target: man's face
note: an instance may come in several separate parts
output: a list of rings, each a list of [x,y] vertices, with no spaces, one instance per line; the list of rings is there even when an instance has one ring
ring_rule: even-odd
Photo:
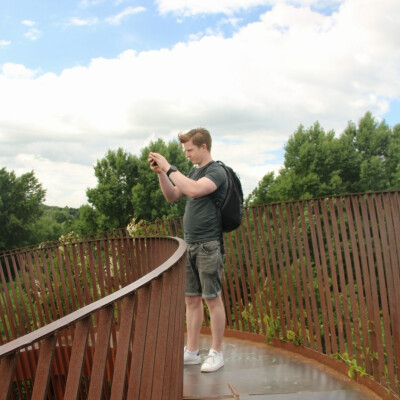
[[[184,147],[186,155],[186,158],[190,159],[190,161],[194,164],[200,164],[203,158],[206,151],[206,146],[204,143],[203,145],[199,147],[193,144],[192,140],[190,140],[185,143],[184,142]]]

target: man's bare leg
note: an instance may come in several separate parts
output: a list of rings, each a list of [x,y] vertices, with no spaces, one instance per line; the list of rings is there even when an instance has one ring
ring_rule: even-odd
[[[219,353],[221,350],[222,343],[225,327],[225,311],[223,303],[221,296],[214,298],[205,300],[210,312],[211,331],[212,335],[212,344],[211,348]]]
[[[199,349],[199,342],[200,332],[203,320],[203,305],[201,296],[196,296],[192,297],[186,297],[186,313],[187,335],[187,342],[186,346],[189,351],[195,351]]]

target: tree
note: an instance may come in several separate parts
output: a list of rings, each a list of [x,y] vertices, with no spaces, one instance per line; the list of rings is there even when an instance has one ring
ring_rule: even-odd
[[[265,201],[269,202],[291,200],[340,194],[372,191],[390,189],[398,189],[400,185],[400,125],[396,125],[392,132],[384,121],[378,123],[368,111],[357,125],[351,122],[340,136],[336,137],[333,131],[326,133],[318,122],[306,130],[301,124],[296,132],[290,137],[285,147],[285,159],[284,166],[277,177],[267,174],[245,202],[249,205],[258,204]]]
[[[393,135],[388,148],[388,152],[387,169],[389,172],[389,189],[400,189],[400,124],[397,124],[393,129]]]
[[[265,204],[272,202],[271,190],[271,186],[273,185],[275,179],[274,172],[268,172],[262,179],[259,183],[257,187],[253,190],[245,201],[245,205],[248,206],[250,205]]]
[[[364,192],[374,190],[383,190],[390,187],[390,172],[389,170],[391,163],[389,159],[389,149],[393,134],[388,126],[384,121],[379,123],[375,120],[370,112],[367,112],[363,118],[359,121],[358,128],[353,124],[349,123],[348,127],[343,134],[343,136],[349,135],[353,137],[353,150],[356,155],[357,159],[356,165],[354,165],[354,172],[356,175],[353,180],[351,187],[351,192]]]
[[[148,155],[150,151],[160,152],[184,174],[188,173],[192,165],[185,157],[184,152],[176,140],[167,144],[160,139],[141,150],[139,157],[131,155],[120,148],[116,151],[109,150],[104,158],[96,162],[95,173],[99,184],[94,188],[87,189],[88,202],[93,206],[82,206],[72,224],[72,228],[78,233],[84,234],[125,227],[133,217],[147,221],[183,215],[185,200],[174,203],[166,202],[159,186],[157,175],[149,168]]]
[[[155,142],[151,142],[150,145],[143,149],[140,156],[139,171],[140,180],[132,190],[132,202],[134,207],[135,215],[140,219],[150,221],[184,215],[185,199],[179,201],[174,203],[168,203],[165,199],[160,188],[157,175],[149,168],[148,159],[149,152],[157,152],[165,156],[170,163],[177,166],[180,172],[186,175],[192,166],[191,162],[186,159],[184,151],[177,141],[172,141],[167,145],[161,138]]]
[[[35,232],[36,221],[40,216],[42,212],[40,206],[45,198],[45,191],[35,176],[33,171],[23,174],[18,178],[13,171],[7,173],[6,168],[1,168],[0,174],[0,251],[8,250],[14,248],[34,244],[36,239]]]
[[[98,213],[97,226],[98,230],[105,230],[122,227],[127,225],[133,212],[132,197],[131,193],[132,189],[139,181],[138,168],[139,170],[139,162],[137,157],[130,154],[120,148],[116,151],[108,150],[105,158],[98,160],[94,168],[98,183],[97,187],[87,189],[87,194],[88,200],[93,206]],[[90,215],[91,221],[94,215]],[[86,209],[86,216],[89,216]]]
[[[285,147],[285,158],[284,167],[280,172],[274,183],[271,183],[270,191],[274,194],[272,201],[287,200],[295,200],[303,198],[324,196],[336,191],[341,191],[343,185],[342,174],[343,166],[342,164],[341,147],[334,135],[333,131],[326,133],[317,121],[312,127],[306,129],[301,125],[298,129],[289,139]]]

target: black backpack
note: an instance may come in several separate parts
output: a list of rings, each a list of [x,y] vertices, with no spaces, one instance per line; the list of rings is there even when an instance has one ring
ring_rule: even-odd
[[[228,187],[225,199],[221,204],[212,193],[211,198],[219,211],[222,229],[223,232],[230,232],[238,228],[241,224],[243,213],[243,195],[242,186],[239,178],[232,168],[219,161],[215,161],[223,167],[226,172],[228,181]]]

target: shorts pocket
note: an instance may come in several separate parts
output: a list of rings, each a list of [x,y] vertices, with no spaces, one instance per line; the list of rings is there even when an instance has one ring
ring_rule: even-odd
[[[217,241],[209,241],[211,242],[206,242],[201,244],[202,251],[207,254],[211,254],[217,251],[219,251],[219,242]]]

